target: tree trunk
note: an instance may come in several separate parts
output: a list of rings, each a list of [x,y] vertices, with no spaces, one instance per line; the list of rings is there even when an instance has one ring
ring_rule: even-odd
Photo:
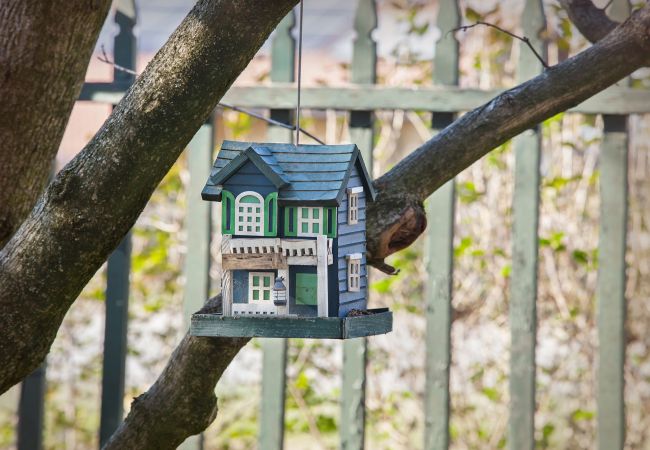
[[[0,245],[0,249],[26,217],[44,187],[73,106],[81,88],[92,51],[111,4],[110,0],[43,1],[39,0],[3,0],[0,9]]]
[[[24,223],[0,252],[0,312],[0,393],[19,381],[39,365],[47,353],[66,312],[81,290],[134,223],[157,185],[230,86],[256,53],[280,20],[291,10],[297,0],[200,0],[130,89],[92,140],[55,178]]]

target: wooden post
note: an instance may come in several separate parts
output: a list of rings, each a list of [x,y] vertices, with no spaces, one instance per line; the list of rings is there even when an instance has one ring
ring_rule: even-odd
[[[625,297],[626,278],[625,273],[626,234],[627,230],[627,164],[628,152],[626,116],[604,116],[605,132],[600,159],[601,178],[600,183],[601,194],[597,297],[598,313],[597,317],[598,333],[597,401],[598,411],[598,449],[603,450],[620,450],[624,449],[625,435],[624,373],[626,336],[625,331],[626,302]]]
[[[44,362],[25,379],[21,385],[21,392],[19,406],[19,415],[17,443],[17,450],[39,450],[43,448],[44,415],[44,399],[46,388],[46,363]]]
[[[123,419],[124,386],[127,345],[128,308],[131,243],[131,233],[129,232],[124,238],[118,247],[109,257],[107,267],[106,311],[102,381],[100,435],[100,446],[106,443]]]
[[[342,377],[340,433],[342,450],[360,450],[364,448],[365,440],[365,398],[367,351],[367,338],[357,338],[343,341],[343,370]],[[372,38],[372,33],[377,27],[376,0],[360,0],[357,7],[354,24],[356,36],[353,46],[353,53],[351,69],[351,79],[352,83],[369,85],[376,83],[376,44]],[[351,111],[350,116],[350,135],[352,142],[359,147],[370,176],[373,177],[373,159],[372,155],[374,134],[373,125],[374,120],[372,111]],[[370,297],[369,265],[367,271],[367,299]]]
[[[283,278],[283,282],[286,287],[286,294],[287,304],[283,306],[278,306],[278,315],[288,315],[288,305],[290,293],[289,273],[289,269],[278,269],[278,277]]]
[[[316,239],[317,253],[317,299],[318,317],[328,317],[328,271],[327,238],[325,235],[318,235]]]
[[[118,247],[109,257],[107,267],[106,309],[102,385],[101,414],[99,436],[100,446],[106,443],[123,419],[124,384],[127,347],[128,306],[131,242],[131,231],[124,238]],[[120,30],[114,40],[114,60],[117,65],[135,70],[137,48],[133,31],[137,21],[137,11],[133,0],[118,0],[114,19]],[[132,74],[113,69],[113,83],[124,86],[132,84],[135,78]]]
[[[187,156],[189,176],[189,182],[187,194],[187,214],[186,218],[187,250],[185,265],[185,280],[183,304],[184,321],[186,328],[189,328],[190,319],[192,314],[201,308],[210,295],[210,264],[211,220],[211,203],[202,200],[200,195],[205,181],[209,176],[212,164],[212,156],[214,144],[214,134],[213,119],[211,115],[207,121],[203,124],[189,143]],[[187,438],[178,448],[182,450],[199,450],[203,448],[203,436],[199,434]]]
[[[428,225],[426,255],[428,278],[426,285],[426,314],[427,328],[425,345],[426,353],[424,410],[425,416],[424,450],[446,450],[449,445],[449,417],[450,413],[449,374],[451,359],[451,312],[453,269],[453,246],[455,203],[455,180],[450,180],[429,197],[426,207]],[[437,23],[441,35],[436,44],[433,78],[434,83],[441,85],[458,85],[459,45],[450,30],[460,25],[460,12],[457,0],[440,0]],[[454,121],[454,113],[433,112],[432,129],[436,133]]]
[[[187,234],[187,251],[184,271],[185,279],[183,309],[186,327],[188,327],[191,315],[202,307],[210,293],[210,276],[211,204],[201,199],[201,191],[206,180],[209,176],[212,164],[213,142],[213,120],[211,116],[201,127],[188,145],[187,157],[189,176],[189,182],[187,192],[187,212],[185,225]]]
[[[604,115],[604,136],[600,158],[600,221],[597,297],[598,356],[597,377],[597,437],[599,450],[623,450],[625,443],[625,430],[624,375],[626,336],[625,330],[626,312],[625,290],[626,286],[626,266],[625,259],[627,240],[627,208],[628,132],[627,117],[620,115]],[[614,20],[623,21],[630,15],[630,3],[626,0],[614,0],[607,14]],[[623,83],[629,85],[629,77]]]
[[[515,182],[513,204],[513,240],[510,307],[509,316],[511,335],[510,381],[509,385],[510,397],[510,409],[508,445],[511,450],[533,449],[535,445],[535,435],[534,418],[536,409],[535,394],[535,373],[537,274],[538,251],[539,171],[541,144],[541,134],[538,128],[526,131],[514,139],[513,143],[515,152]],[[546,57],[546,46],[540,35],[546,26],[542,0],[527,0],[523,11],[522,22],[523,35],[527,36],[540,54]],[[523,82],[539,74],[543,68],[541,63],[525,45],[521,45],[518,69],[518,81]]]

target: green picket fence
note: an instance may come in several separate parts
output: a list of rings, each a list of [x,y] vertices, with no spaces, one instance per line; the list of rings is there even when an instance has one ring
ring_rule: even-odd
[[[623,390],[625,298],[625,264],[627,205],[627,115],[650,112],[650,96],[645,92],[618,86],[576,107],[573,112],[604,114],[604,138],[601,151],[601,201],[598,288],[598,436],[599,449],[622,449],[625,435]],[[302,105],[307,108],[349,110],[350,137],[361,149],[368,167],[372,167],[373,110],[431,110],[433,130],[440,129],[452,122],[456,114],[488,101],[496,92],[458,88],[459,43],[453,38],[440,39],[436,44],[433,79],[438,88],[407,89],[376,86],[376,46],[370,35],[378,26],[375,0],[359,0],[354,25],[356,33],[351,69],[351,88],[322,87],[303,90]],[[510,302],[511,355],[509,448],[534,449],[536,312],[541,135],[537,128],[524,132],[514,140],[516,162],[513,207],[513,242]],[[453,179],[432,195],[428,202],[426,320],[426,361],[425,430],[421,446],[428,450],[442,450],[449,447],[451,326],[455,193]],[[184,315],[187,320],[210,294],[210,260],[211,218],[208,203],[197,200],[214,156],[214,119],[207,121],[190,143],[188,156],[190,176],[187,222],[188,232]],[[104,442],[122,419],[126,344],[130,242],[129,235],[108,261],[105,347],[103,373],[100,442]],[[237,106],[269,109],[272,119],[288,122],[295,103],[294,70],[294,42],[291,33],[296,21],[292,13],[279,24],[272,43],[271,87],[233,88],[224,100]],[[286,339],[262,339],[263,363],[259,448],[265,450],[283,449],[287,345]],[[366,339],[356,339],[343,342],[340,443],[342,449],[364,449]],[[24,381],[21,394],[18,447],[25,450],[41,448],[45,365]],[[135,39],[132,32],[136,22],[133,0],[118,0],[115,19],[121,30],[115,41],[115,62],[123,67],[135,67]],[[117,103],[133,77],[116,70],[114,83],[86,83],[79,100]],[[540,33],[546,24],[541,0],[525,0],[520,30],[541,53],[546,54]],[[462,22],[459,7],[455,0],[440,0],[437,22],[443,36]],[[520,52],[518,80],[523,81],[541,72],[541,63],[528,51]],[[290,142],[291,134],[286,129],[270,126],[268,140]],[[626,0],[614,0],[614,15],[622,17],[630,10]],[[186,440],[182,448],[200,449],[200,437]]]

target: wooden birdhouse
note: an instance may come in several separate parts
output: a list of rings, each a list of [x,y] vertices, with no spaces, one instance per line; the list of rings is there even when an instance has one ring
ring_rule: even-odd
[[[254,336],[347,338],[388,332],[392,327],[392,315],[387,309],[367,311],[366,227],[366,204],[375,200],[375,192],[358,148],[354,145],[299,145],[268,143],[261,144],[225,141],[214,164],[211,174],[202,192],[203,200],[221,202],[222,299],[223,310],[221,315],[194,315],[192,327],[193,334],[228,336]]]

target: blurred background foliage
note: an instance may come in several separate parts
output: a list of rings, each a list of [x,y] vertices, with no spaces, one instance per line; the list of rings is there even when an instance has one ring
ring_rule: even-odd
[[[603,120],[596,116],[560,114],[542,123],[543,145],[539,251],[538,348],[536,433],[538,449],[589,449],[595,446],[595,287],[598,262],[599,175],[598,160]],[[510,272],[513,175],[514,160],[511,143],[505,143],[458,176],[454,255],[453,344],[451,376],[451,436],[453,449],[505,448],[507,443],[509,334],[507,323]],[[161,183],[134,228],[125,408],[155,380],[184,331],[182,316],[183,268],[186,232],[184,226],[188,172],[183,156]],[[389,263],[401,270],[398,276],[389,277],[373,271],[371,306],[390,306],[395,314],[394,333],[370,339],[367,390],[367,449],[420,449],[423,429],[424,349],[424,270],[423,239],[390,258]],[[45,445],[48,449],[86,449],[98,446],[105,275],[101,268],[68,313],[48,358]],[[650,116],[631,117],[628,277],[628,338],[626,367],[627,449],[643,449],[650,443],[650,308],[650,198],[649,155]],[[332,341],[290,340],[286,398],[286,449],[332,449],[338,447],[341,343]],[[260,393],[261,349],[255,340],[242,351],[217,388],[221,412],[205,434],[206,448],[235,450],[256,448]],[[380,2],[380,28],[385,14],[395,18],[403,35],[379,64],[379,84],[431,84],[432,64],[415,50],[435,32],[435,10],[427,1],[397,0]],[[456,33],[462,47],[461,86],[486,89],[513,86],[520,46],[508,36],[489,27]],[[376,113],[375,173],[382,174],[430,135],[430,112],[381,111]],[[555,1],[546,1],[550,65],[562,60],[587,46]],[[516,32],[523,2],[462,1],[464,24],[484,20]],[[218,139],[263,140],[265,125],[243,114],[227,111],[218,116]],[[308,111],[302,125],[331,143],[348,140],[346,114],[332,111]],[[15,418],[2,410],[0,420],[0,448],[10,448],[14,439]],[[643,70],[631,79],[635,87],[650,88],[648,72]],[[211,274],[218,293],[219,267],[214,263]],[[217,261],[218,238],[212,247]],[[262,70],[257,79],[266,79],[268,74]]]

